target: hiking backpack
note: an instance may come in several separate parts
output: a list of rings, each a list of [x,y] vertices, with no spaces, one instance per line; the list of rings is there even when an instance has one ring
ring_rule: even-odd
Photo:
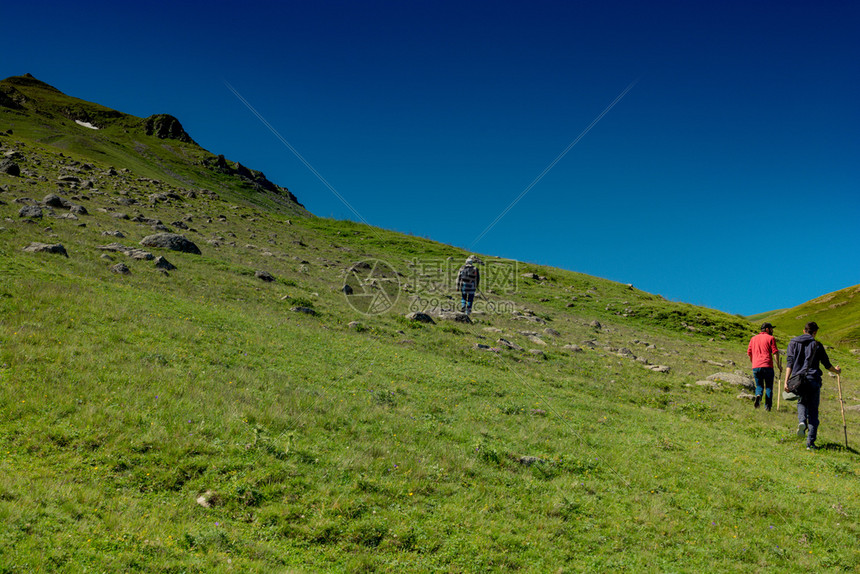
[[[813,359],[818,348],[818,342],[814,340],[803,346],[803,362],[800,368],[796,370],[792,370],[792,373],[786,385],[789,392],[797,395],[801,394],[805,391],[807,384],[807,373],[811,367]],[[797,356],[794,361],[797,365]]]
[[[477,268],[470,264],[466,264],[461,269],[458,275],[458,285],[462,287],[464,285],[477,286],[478,278],[478,272]]]

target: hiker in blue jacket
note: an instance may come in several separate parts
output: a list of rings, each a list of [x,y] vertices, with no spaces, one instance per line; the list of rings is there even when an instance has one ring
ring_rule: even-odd
[[[480,283],[480,275],[479,271],[475,265],[483,263],[476,256],[470,256],[459,270],[457,278],[457,289],[461,295],[461,303],[460,310],[467,314],[471,314],[474,297]]]
[[[821,366],[837,374],[841,373],[841,368],[832,365],[823,345],[815,340],[818,329],[818,325],[814,322],[808,322],[804,328],[804,334],[793,338],[788,345],[784,389],[788,391],[788,381],[793,371],[798,372],[805,369],[806,383],[799,394],[798,405],[797,409],[799,422],[797,432],[798,437],[806,436],[807,450],[814,450],[818,448],[815,443],[819,424],[818,414],[820,399],[820,392],[822,385],[822,375]]]

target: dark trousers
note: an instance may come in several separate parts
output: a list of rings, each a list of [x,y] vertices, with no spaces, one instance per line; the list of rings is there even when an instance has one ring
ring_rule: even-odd
[[[807,382],[807,390],[799,397],[797,408],[799,423],[806,423],[807,427],[807,446],[814,445],[817,437],[817,432],[819,424],[819,419],[818,415],[820,399],[820,393],[821,385],[816,382]]]
[[[771,367],[764,367],[762,368],[754,368],[753,373],[755,381],[755,395],[760,397],[763,393],[763,389],[766,399],[766,404],[771,404],[772,400],[774,377],[774,369]]]
[[[475,294],[474,288],[470,289],[468,287],[464,287],[461,292],[461,309],[465,312],[470,313],[472,308],[473,303]]]

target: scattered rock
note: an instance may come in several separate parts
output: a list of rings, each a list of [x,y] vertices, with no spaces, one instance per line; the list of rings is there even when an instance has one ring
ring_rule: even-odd
[[[739,399],[752,401],[756,398],[754,394],[744,393],[739,393],[736,398]]]
[[[669,373],[671,369],[669,366],[655,365],[644,365],[644,367],[652,371],[662,373]]]
[[[42,203],[47,206],[51,207],[62,208],[69,208],[71,204],[68,201],[64,200],[59,196],[55,194],[49,194],[44,198]]]
[[[103,236],[109,236],[119,238],[125,238],[125,236],[121,231],[115,230],[117,231],[105,231],[100,234]]]
[[[565,349],[574,352],[582,352],[583,350],[582,348],[577,345],[573,344],[569,344],[562,347]]]
[[[43,217],[43,213],[42,209],[38,206],[34,205],[26,205],[20,209],[18,215],[22,218],[30,218],[30,219]]]
[[[63,256],[68,257],[68,253],[62,244],[47,244],[34,242],[23,249],[26,252],[40,252],[63,255]]]
[[[306,307],[293,307],[292,306],[291,311],[295,312],[302,313],[313,316],[316,316],[318,313],[313,309]]]
[[[532,349],[528,351],[531,354],[545,359],[546,358],[546,354],[542,350],[538,349]]]
[[[154,255],[152,253],[133,247],[125,246],[119,243],[113,243],[97,247],[102,250],[118,252],[137,260],[150,260],[154,259]]]
[[[255,277],[265,282],[274,282],[276,278],[269,273],[265,271],[259,270],[255,272]]]
[[[719,382],[713,381],[696,381],[695,384],[699,386],[709,388],[713,390],[721,390],[722,386]]]
[[[162,269],[168,271],[174,270],[177,268],[162,256],[158,256],[155,260],[155,267],[158,269]]]
[[[499,338],[497,342],[501,345],[507,348],[519,351],[524,351],[524,349],[518,345],[514,343],[503,338]]]
[[[207,490],[196,498],[196,503],[201,506],[205,508],[209,508],[215,506],[221,505],[221,497],[215,492],[211,490]]]
[[[562,335],[557,331],[555,330],[550,328],[546,328],[545,330],[544,328],[544,333],[553,337],[559,337]]]
[[[469,315],[465,313],[459,312],[442,312],[438,315],[440,319],[464,323],[473,323]]]
[[[131,273],[130,269],[123,263],[118,263],[110,268],[110,271],[117,274],[130,275]]]
[[[0,161],[0,173],[4,173],[8,175],[16,177],[20,176],[20,166],[16,163],[8,159]]]
[[[435,322],[429,314],[418,312],[413,312],[406,315],[405,317],[410,320],[425,323],[431,324],[435,324]]]
[[[593,328],[598,330],[602,328],[602,326],[600,322],[596,320],[594,320],[589,323],[589,326]]]
[[[709,381],[720,382],[732,385],[744,387],[750,389],[755,389],[755,383],[753,379],[748,376],[730,373],[718,372],[705,378]]]
[[[163,248],[176,251],[201,255],[201,252],[195,244],[182,235],[169,233],[159,233],[145,237],[140,244],[145,246]]]
[[[353,288],[350,285],[346,284],[341,288],[341,292],[342,292],[346,295],[352,295],[354,292]]]
[[[523,456],[518,459],[519,463],[525,466],[530,466],[534,464],[538,464],[546,462],[544,460],[538,457],[534,456]]]

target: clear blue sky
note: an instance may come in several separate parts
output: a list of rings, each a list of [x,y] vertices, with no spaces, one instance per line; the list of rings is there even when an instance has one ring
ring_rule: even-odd
[[[258,170],[292,191],[315,215],[358,220],[494,255],[556,266],[623,282],[670,298],[746,315],[796,305],[819,295],[860,283],[858,218],[860,205],[860,2],[703,2],[690,1],[516,2],[287,1],[283,2],[34,2],[5,2],[0,23],[0,77],[29,73],[67,93],[139,116],[170,112],[203,147]],[[227,82],[355,208],[355,215],[233,94]],[[634,81],[635,85],[487,232],[488,226]]]

